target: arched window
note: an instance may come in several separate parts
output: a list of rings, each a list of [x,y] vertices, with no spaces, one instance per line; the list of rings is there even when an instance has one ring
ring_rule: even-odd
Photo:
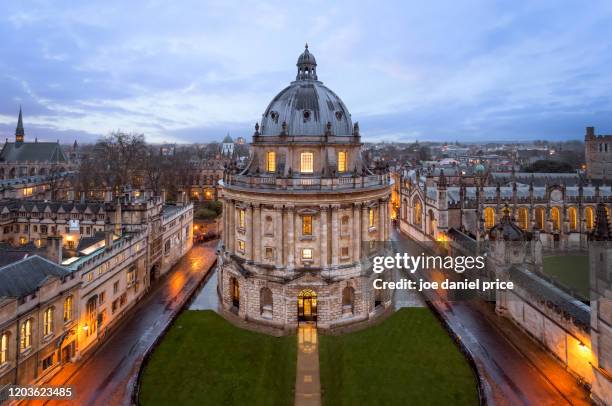
[[[355,292],[354,288],[348,286],[343,289],[342,294],[342,315],[352,315],[354,312],[354,298]]]
[[[31,347],[32,343],[32,319],[28,319],[21,323],[20,343],[20,347],[22,351],[27,349]]]
[[[260,310],[262,317],[267,318],[272,318],[273,312],[273,297],[272,292],[269,288],[265,287],[260,290]]]
[[[238,227],[242,229],[244,229],[246,228],[246,224],[245,215],[246,214],[244,209],[238,209]]]
[[[593,208],[589,206],[585,208],[585,218],[586,226],[587,230],[591,231],[594,227],[594,215]]]
[[[569,223],[570,231],[576,231],[578,230],[578,226],[577,211],[575,207],[569,207],[568,209]]]
[[[311,152],[302,152],[300,155],[300,172],[303,173],[310,173],[310,174],[314,172],[314,154]]]
[[[495,213],[494,209],[490,207],[486,207],[484,210],[484,214],[485,226],[487,229],[492,228],[495,224]]]
[[[54,311],[53,307],[50,307],[45,310],[44,315],[43,332],[44,337],[53,333],[53,323]]]
[[[413,217],[412,221],[415,226],[421,227],[422,223],[422,205],[419,199],[416,197],[413,201]]]
[[[518,210],[518,224],[521,229],[526,230],[529,228],[529,212],[527,207],[520,207]]]
[[[73,296],[69,296],[65,298],[63,305],[63,321],[66,322],[72,320]]]
[[[90,336],[95,333],[97,329],[98,313],[98,296],[94,295],[93,297],[89,298],[86,304],[86,325],[87,327],[86,332],[86,336]]]
[[[560,231],[561,227],[561,224],[560,211],[558,207],[553,207],[551,210],[551,219],[552,223],[553,231]]]
[[[268,151],[266,155],[266,168],[267,172],[271,172],[272,173],[276,171],[276,155],[275,151]]]
[[[402,205],[402,218],[404,221],[408,221],[408,201],[405,199],[404,198]]]
[[[1,337],[0,338],[0,366],[7,362],[8,360],[8,350],[9,340],[8,333],[3,333]]]
[[[539,230],[544,230],[545,228],[545,209],[542,207],[537,207],[535,210],[536,224],[536,228]]]
[[[347,171],[347,152],[345,151],[340,151],[339,150],[337,159],[338,173],[342,173]]]

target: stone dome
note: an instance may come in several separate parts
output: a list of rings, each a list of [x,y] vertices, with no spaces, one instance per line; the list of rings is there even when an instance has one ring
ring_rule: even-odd
[[[307,44],[305,51],[299,56],[297,65],[298,69],[297,79],[274,97],[263,114],[260,135],[278,136],[282,133],[289,136],[324,136],[328,130],[331,135],[348,136],[353,134],[353,127],[350,114],[346,106],[336,94],[317,80],[315,57],[308,51]]]

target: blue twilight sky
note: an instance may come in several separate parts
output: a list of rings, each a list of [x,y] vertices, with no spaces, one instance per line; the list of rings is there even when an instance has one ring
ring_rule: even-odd
[[[0,138],[13,137],[19,105],[23,104],[26,137],[71,142],[75,137],[84,143],[116,129],[143,132],[151,142],[203,142],[222,139],[225,134],[249,137],[268,103],[295,75],[295,62],[306,40],[317,59],[319,78],[344,100],[367,140],[457,140],[582,139],[585,125],[595,125],[598,133],[612,133],[612,1],[490,1],[305,1],[122,1],[2,0],[0,11]]]

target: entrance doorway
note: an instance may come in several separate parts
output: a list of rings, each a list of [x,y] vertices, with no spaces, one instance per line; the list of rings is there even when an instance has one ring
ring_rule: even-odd
[[[317,296],[315,292],[309,289],[305,289],[300,292],[298,296],[298,321],[307,321],[311,322],[317,320]]]

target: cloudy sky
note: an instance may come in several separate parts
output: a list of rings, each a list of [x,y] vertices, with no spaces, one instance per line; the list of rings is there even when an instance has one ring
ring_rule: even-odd
[[[378,1],[374,2],[284,1],[115,1],[3,1],[0,16],[0,137],[13,137],[19,105],[23,105],[27,138],[91,141],[114,130],[143,132],[151,142],[204,142],[221,139],[227,133],[249,137],[270,99],[295,77],[295,63],[306,41],[317,59],[319,78],[344,100],[367,140],[460,140],[581,139],[586,125],[596,125],[598,133],[612,133],[612,1],[450,1]]]

